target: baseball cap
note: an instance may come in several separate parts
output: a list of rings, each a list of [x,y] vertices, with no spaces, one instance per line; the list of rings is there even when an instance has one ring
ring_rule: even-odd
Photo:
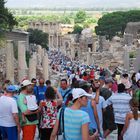
[[[92,98],[92,95],[88,94],[87,92],[80,88],[74,88],[72,91],[73,100],[74,100],[83,96],[87,96],[88,98]]]
[[[8,85],[6,89],[7,91],[8,92],[15,92],[16,90],[15,86],[13,85],[9,85],[9,87]]]
[[[114,83],[114,80],[111,78],[106,78],[105,81],[105,83],[112,83],[110,82]]]
[[[29,85],[34,84],[32,83],[28,80],[24,80],[23,82],[22,80],[21,87],[21,88]]]

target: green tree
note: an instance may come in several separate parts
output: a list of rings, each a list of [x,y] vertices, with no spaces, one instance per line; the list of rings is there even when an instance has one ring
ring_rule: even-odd
[[[5,6],[5,1],[4,0],[0,0],[0,35],[2,35],[3,34],[5,30],[10,29],[8,30],[13,30],[11,29],[15,26],[13,25],[17,25],[17,22],[12,14]]]
[[[83,29],[83,27],[77,24],[74,26],[74,29],[72,33],[77,34],[81,34],[81,33]]]
[[[36,45],[41,45],[42,47],[47,49],[48,47],[48,34],[43,32],[43,31],[36,29],[29,29],[27,30],[29,33],[29,43],[38,44]]]
[[[85,11],[83,10],[81,10],[77,12],[75,18],[74,19],[75,23],[82,23],[86,20],[86,16],[87,16]]]
[[[104,15],[98,20],[98,26],[95,27],[95,31],[97,35],[102,35],[106,36],[106,38],[111,40],[115,35],[122,36],[124,33],[124,31],[128,22],[135,22],[140,21],[140,10],[131,10],[133,11],[120,12],[120,11],[118,12],[108,13]]]

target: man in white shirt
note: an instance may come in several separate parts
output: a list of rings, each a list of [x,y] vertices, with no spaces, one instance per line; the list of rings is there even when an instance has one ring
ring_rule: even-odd
[[[16,90],[15,86],[13,85],[9,85],[6,89],[6,94],[0,97],[0,130],[2,134],[2,139],[14,140],[18,140],[18,131],[20,134],[20,127],[18,113],[17,103],[16,102],[12,97],[14,94],[13,94]]]

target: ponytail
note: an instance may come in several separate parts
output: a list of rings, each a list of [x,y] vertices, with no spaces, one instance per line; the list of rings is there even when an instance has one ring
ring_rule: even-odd
[[[138,120],[138,109],[139,108],[135,107],[132,109],[133,115],[135,120]]]
[[[138,108],[139,104],[136,98],[133,97],[130,101],[129,104],[130,102],[131,109],[135,120],[138,120]]]

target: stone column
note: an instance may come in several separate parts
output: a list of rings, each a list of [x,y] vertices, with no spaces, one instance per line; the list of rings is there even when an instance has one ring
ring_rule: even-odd
[[[41,66],[42,60],[42,47],[39,45],[37,45],[37,65]]]
[[[90,52],[87,52],[87,65],[90,65],[90,58],[91,60],[90,56]]]
[[[35,52],[32,56],[32,58],[30,58],[29,63],[29,78],[31,81],[32,78],[36,78],[36,69],[37,59],[36,54]]]
[[[14,82],[14,58],[13,45],[13,41],[12,40],[8,40],[7,42],[6,53],[6,79],[10,80],[13,84]]]
[[[26,42],[24,41],[18,41],[18,78],[19,82],[21,82],[23,78],[27,77],[28,76],[27,72],[28,74],[28,70],[26,62],[26,50],[25,52],[26,48]]]
[[[43,58],[43,76],[45,80],[48,80],[49,78],[49,70],[48,57],[47,53],[46,53]]]
[[[125,49],[124,54],[124,69],[128,70],[128,72],[130,68],[129,65],[129,53],[127,49]]]
[[[135,72],[138,72],[140,69],[140,49],[139,47],[136,51],[136,58],[134,62],[134,68]]]

